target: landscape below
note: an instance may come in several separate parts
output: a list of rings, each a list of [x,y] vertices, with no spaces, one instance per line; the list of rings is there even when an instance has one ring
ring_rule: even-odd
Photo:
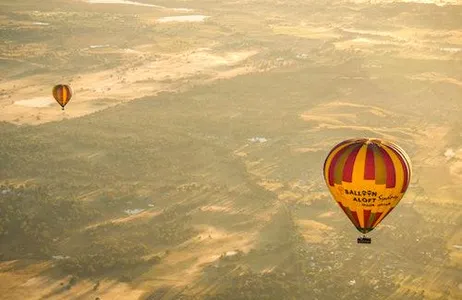
[[[360,1],[332,1],[330,7],[315,1],[302,4],[291,1],[248,1],[220,3],[213,1],[141,1],[145,5],[56,0],[37,5],[35,1],[0,5],[1,43],[0,48],[0,198],[0,299],[325,299],[459,299],[462,295],[462,186],[462,130],[460,98],[462,94],[462,64],[461,7],[402,2],[370,4]],[[359,234],[327,192],[322,176],[322,166],[329,149],[344,138],[370,136],[394,140],[408,151],[412,161],[413,177],[409,191],[395,210],[370,234],[372,245],[356,245]],[[63,113],[51,97],[53,84],[68,82],[76,93]]]

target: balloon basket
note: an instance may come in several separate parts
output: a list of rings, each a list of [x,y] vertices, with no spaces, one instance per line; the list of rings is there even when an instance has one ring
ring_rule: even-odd
[[[361,237],[358,237],[357,239],[357,243],[360,244],[371,244],[371,238],[369,238],[365,236]]]

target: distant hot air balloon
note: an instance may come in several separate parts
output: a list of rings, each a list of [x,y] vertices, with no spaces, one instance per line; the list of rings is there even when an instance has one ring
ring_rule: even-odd
[[[59,84],[53,87],[53,96],[57,102],[61,105],[63,111],[66,105],[70,100],[72,96],[72,90],[70,86],[65,84]]]
[[[363,138],[346,140],[336,145],[329,153],[324,164],[324,179],[333,197],[354,225],[361,233],[365,234],[373,230],[394,208],[402,198],[408,187],[411,175],[411,169],[409,157],[402,148],[393,143],[379,139],[372,139]],[[358,243],[368,243],[372,241],[364,235],[362,238],[358,238]]]

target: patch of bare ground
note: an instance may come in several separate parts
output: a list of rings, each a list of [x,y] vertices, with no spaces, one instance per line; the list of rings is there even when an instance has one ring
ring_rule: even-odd
[[[52,74],[31,76],[20,79],[0,81],[0,108],[3,112],[0,117],[0,121],[6,121],[18,124],[38,124],[65,119],[83,116],[128,101],[147,96],[155,95],[163,90],[172,92],[199,84],[205,84],[217,79],[224,79],[248,73],[253,71],[252,67],[242,65],[245,60],[259,52],[254,49],[222,53],[215,53],[211,48],[200,48],[179,53],[169,54],[160,54],[153,57],[149,54],[149,45],[136,47],[136,49],[124,49],[125,63],[116,68],[92,73],[80,73],[64,78]],[[73,97],[67,106],[65,111],[62,111],[52,97],[51,90],[54,84],[59,83],[69,83],[73,90]],[[109,49],[100,51],[113,51]]]

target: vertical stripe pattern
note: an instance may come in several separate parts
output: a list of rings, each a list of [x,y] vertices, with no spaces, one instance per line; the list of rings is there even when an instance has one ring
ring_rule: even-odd
[[[72,96],[72,90],[69,85],[66,85],[61,84],[54,86],[54,87],[52,92],[53,96],[58,103],[60,104],[63,109],[70,100]]]
[[[369,180],[374,180],[375,178],[375,163],[373,145],[375,144],[368,144],[367,147],[366,157],[364,175],[364,179]]]
[[[328,155],[324,163],[324,178],[328,188],[339,205],[357,229],[363,233],[369,232],[383,220],[399,202],[408,188],[411,176],[411,168],[409,158],[402,148],[393,143],[378,139],[361,138],[343,141],[335,146]]]
[[[361,147],[366,147],[367,151],[365,164],[364,175],[364,180],[375,180],[377,184],[385,184],[389,188],[396,187],[396,173],[395,166],[390,155],[384,148],[386,148],[395,155],[400,162],[404,180],[401,191],[405,193],[409,182],[410,168],[409,164],[406,160],[406,155],[402,155],[402,150],[385,144],[378,145],[377,142],[369,142],[365,138],[360,140],[356,140],[350,143],[342,143],[333,148],[328,158],[337,147],[341,147],[340,151],[337,152],[331,161],[328,166],[328,181],[329,185],[339,184],[343,181],[348,182],[352,181],[353,168],[358,153]],[[324,166],[327,166],[328,159],[326,159]]]

